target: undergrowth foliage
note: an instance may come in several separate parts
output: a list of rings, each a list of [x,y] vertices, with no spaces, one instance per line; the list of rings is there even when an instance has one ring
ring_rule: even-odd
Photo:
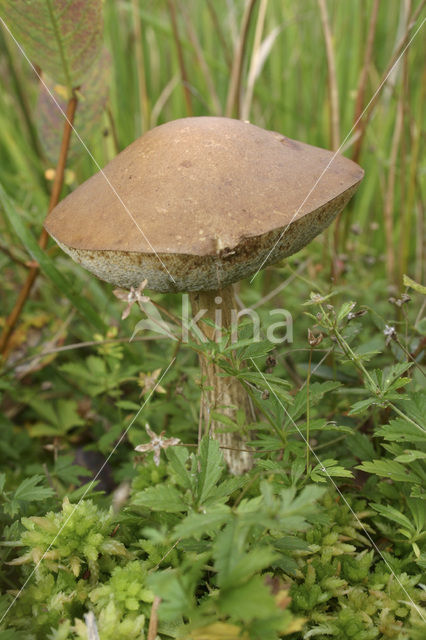
[[[420,283],[423,271],[421,171],[419,157],[423,92],[421,51],[415,40],[345,144],[345,151],[367,170],[363,186],[333,233],[239,288],[239,301],[258,312],[260,339],[254,340],[251,324],[241,322],[236,336],[224,332],[220,341],[200,343],[192,332],[183,345],[178,296],[145,295],[146,281],[128,294],[94,280],[40,237],[52,179],[61,178],[63,196],[94,172],[94,166],[75,135],[63,158],[63,121],[5,27],[0,33],[0,72],[6,88],[0,92],[0,207],[1,330],[0,411],[0,640],[95,640],[171,640],[308,640],[424,640],[426,633],[426,501],[425,287]],[[226,114],[250,119],[256,124],[326,148],[341,141],[419,24],[423,1],[398,3],[398,12],[374,0],[358,3],[264,1],[162,3],[36,0],[32,2],[0,0],[0,14],[63,109],[77,105],[74,124],[101,167],[150,126],[187,115]],[[200,394],[207,391],[196,361],[200,352],[226,376],[238,379],[251,399],[253,421],[240,409],[232,420],[219,405],[210,415],[226,431],[244,431],[254,452],[254,468],[242,477],[228,474],[218,443],[199,431]],[[267,336],[278,333],[272,307],[292,312],[292,330],[273,345]],[[23,296],[25,300],[12,327],[9,315]],[[38,273],[37,287],[24,288],[33,269]],[[320,53],[326,40],[328,61]]]

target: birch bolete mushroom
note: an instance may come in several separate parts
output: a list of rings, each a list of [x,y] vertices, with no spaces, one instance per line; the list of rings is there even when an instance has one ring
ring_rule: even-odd
[[[112,160],[103,170],[89,179],[57,205],[46,219],[45,227],[58,244],[77,262],[103,280],[125,288],[136,287],[147,278],[147,288],[161,292],[189,292],[194,316],[198,314],[215,322],[221,310],[222,329],[231,323],[231,310],[235,308],[233,284],[301,249],[326,227],[348,202],[363,176],[363,170],[350,160],[326,150],[311,146],[238,120],[216,117],[196,117],[173,121],[157,127],[143,135]],[[201,355],[201,366],[207,390],[203,395],[202,408],[205,423],[224,448],[224,456],[232,472],[240,473],[251,467],[252,458],[245,448],[245,438],[241,433],[220,433],[222,425],[209,418],[214,409],[233,418],[238,407],[249,410],[247,394],[237,381],[218,375],[217,367]],[[215,338],[215,328],[202,322],[203,332],[210,338]]]

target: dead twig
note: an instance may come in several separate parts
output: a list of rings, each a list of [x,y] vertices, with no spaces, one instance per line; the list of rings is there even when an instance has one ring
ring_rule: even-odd
[[[63,132],[61,148],[56,170],[48,210],[48,214],[58,203],[64,180],[64,175],[75,113],[77,106],[77,98],[74,93],[68,102],[65,122]],[[4,354],[7,348],[8,342],[14,327],[18,321],[24,305],[30,294],[35,281],[39,272],[39,265],[31,267],[26,280],[20,292],[14,307],[6,320],[0,340],[0,353]],[[39,240],[39,245],[42,249],[46,248],[48,237],[47,231],[43,228]]]
[[[149,626],[148,631],[147,640],[155,640],[157,635],[158,623],[158,607],[161,602],[161,598],[155,596],[152,604],[151,611]]]

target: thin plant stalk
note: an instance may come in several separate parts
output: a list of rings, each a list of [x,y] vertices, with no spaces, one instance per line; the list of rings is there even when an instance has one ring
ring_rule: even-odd
[[[317,0],[320,10],[321,20],[325,43],[328,74],[329,118],[330,126],[330,145],[332,150],[335,151],[340,147],[340,129],[339,106],[339,99],[337,77],[336,64],[333,43],[333,35],[331,29],[326,2],[326,0]]]
[[[182,14],[185,23],[189,38],[194,48],[199,65],[204,77],[213,107],[213,115],[220,115],[222,111],[222,107],[216,91],[214,82],[207,64],[198,38],[188,14],[185,3],[179,1],[178,4],[179,9]]]
[[[256,23],[254,40],[248,76],[247,89],[242,108],[241,116],[244,121],[249,119],[256,75],[257,59],[259,54],[264,26],[267,6],[268,4],[268,0],[261,0]]]
[[[159,117],[162,110],[180,81],[179,73],[176,73],[165,86],[161,92],[160,95],[154,104],[151,111],[150,126],[152,128],[156,126]]]
[[[386,67],[381,76],[378,86],[381,86],[385,81],[393,66],[410,39],[411,32],[415,25],[417,20],[426,4],[426,0],[422,0],[408,21],[407,26],[403,35],[397,45]],[[371,100],[362,118],[359,122],[359,136],[357,140],[357,147],[359,147],[356,158],[359,158],[363,144],[367,126],[374,111],[376,105],[381,94],[380,90]],[[355,158],[355,152],[353,156]]]
[[[174,0],[168,0],[167,3],[171,20],[174,39],[177,53],[183,88],[184,97],[186,106],[187,116],[193,116],[192,99],[189,87],[189,81],[184,59],[182,46],[179,33],[175,8]]]
[[[228,44],[223,34],[221,25],[217,16],[212,0],[207,0],[207,7],[211,17],[214,27],[216,33],[221,44],[222,49],[228,69],[231,70],[232,66],[232,56],[230,52]]]
[[[63,184],[66,165],[73,123],[78,101],[74,92],[68,102],[62,138],[60,153],[57,165],[48,209],[48,213],[55,207],[59,200]],[[30,294],[36,279],[39,272],[39,265],[33,265],[30,270],[16,302],[10,314],[6,319],[2,334],[0,340],[0,353],[4,355],[6,351],[11,334],[20,316],[26,301]],[[39,240],[39,245],[42,249],[46,248],[49,235],[43,227]]]
[[[397,106],[401,108],[403,117],[400,150],[400,165],[399,172],[400,178],[399,209],[400,213],[399,220],[399,227],[400,247],[398,254],[398,260],[395,266],[395,286],[402,285],[402,274],[400,274],[400,266],[403,259],[404,247],[404,243],[409,244],[409,234],[405,233],[406,224],[409,224],[410,212],[407,205],[407,172],[408,144],[410,142],[408,138],[410,131],[410,117],[408,101],[409,91],[409,77],[408,66],[410,53],[408,50],[403,62],[401,85],[401,94]],[[407,0],[406,5],[406,13],[411,12],[411,0]]]
[[[154,640],[157,638],[158,622],[158,609],[161,602],[161,597],[155,596],[152,604],[150,618],[148,631],[147,640]]]
[[[251,21],[253,13],[257,0],[248,0],[246,4],[242,20],[240,35],[236,48],[229,86],[225,114],[228,117],[240,117],[240,100],[241,86],[243,66],[248,36]]]
[[[425,236],[425,227],[424,222],[426,215],[424,204],[422,198],[422,193],[420,185],[416,175],[416,189],[419,193],[419,198],[418,202],[416,226],[416,234],[417,240],[416,249],[415,276],[417,281],[422,281],[424,276],[425,264],[424,256],[425,248],[424,238]]]
[[[111,131],[114,148],[116,156],[121,150],[117,132],[117,128],[115,122],[114,116],[111,109],[111,105],[108,105],[106,111],[107,120]]]
[[[404,108],[401,94],[398,100],[394,130],[392,138],[391,149],[389,163],[389,171],[386,189],[383,212],[386,242],[386,266],[388,281],[389,285],[395,284],[395,260],[393,243],[394,233],[394,214],[395,188],[397,168],[397,158],[400,145],[403,126],[403,112]]]
[[[354,117],[355,134],[358,136],[361,127],[358,121],[364,108],[365,96],[369,71],[372,59],[374,43],[377,25],[378,12],[380,4],[380,0],[374,0],[373,8],[371,13],[368,33],[364,56],[363,66],[359,78],[357,93],[355,104]],[[362,138],[360,134],[355,141],[352,158],[354,162],[358,162],[361,150],[362,142]]]
[[[310,384],[311,374],[312,358],[313,346],[311,345],[309,356],[308,370],[306,384],[307,399],[306,420],[306,474],[309,475],[309,461],[310,447],[309,443],[310,433]]]
[[[340,147],[340,128],[339,105],[339,98],[335,55],[333,43],[333,37],[327,7],[326,0],[317,0],[320,12],[323,33],[326,51],[327,67],[327,82],[328,94],[330,147],[334,152]],[[339,240],[339,231],[341,214],[339,214],[334,224],[333,242],[332,251],[331,268],[334,281],[338,275],[336,266],[337,260]],[[328,231],[324,236],[325,247],[330,244],[330,239]]]
[[[38,158],[43,158],[43,154],[37,132],[31,117],[31,111],[25,91],[23,88],[23,83],[15,66],[12,54],[11,55],[9,44],[8,35],[0,29],[0,42],[3,42],[4,46],[4,52],[11,78],[22,114],[28,133],[29,138],[34,151]],[[43,187],[46,188],[46,183],[43,179]]]
[[[407,188],[407,193],[404,201],[403,216],[403,220],[401,226],[401,243],[399,267],[399,283],[402,283],[403,274],[407,273],[408,265],[410,233],[412,230],[412,213],[415,207],[416,183],[417,169],[419,165],[419,160],[421,136],[417,123],[413,121],[410,127],[410,160],[408,169]],[[424,70],[419,103],[419,111],[418,122],[422,122],[423,112],[426,90],[426,72]],[[416,234],[418,241],[418,247],[422,253],[423,243],[423,234],[421,231],[420,235]],[[422,261],[420,256],[420,268],[416,274],[416,280],[422,281]]]
[[[141,18],[139,10],[139,4],[138,0],[132,0],[132,8],[134,27],[135,50],[138,81],[139,102],[141,111],[141,134],[149,128],[150,118],[150,110],[149,101],[146,84],[145,65],[141,24]]]

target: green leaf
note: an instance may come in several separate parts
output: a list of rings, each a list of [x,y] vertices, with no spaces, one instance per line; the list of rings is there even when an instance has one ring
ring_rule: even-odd
[[[200,465],[200,472],[198,476],[198,500],[201,505],[207,500],[220,477],[223,469],[223,459],[217,441],[205,436],[201,441],[199,457]]]
[[[405,450],[404,453],[394,458],[395,461],[403,463],[407,463],[412,462],[419,459],[426,459],[426,452],[424,452],[416,450]]]
[[[389,478],[397,482],[411,482],[420,483],[421,479],[416,475],[411,472],[403,465],[393,460],[381,459],[377,459],[370,462],[368,460],[355,468],[357,468],[372,474]]]
[[[374,406],[381,406],[384,404],[376,397],[370,397],[366,399],[353,404],[351,410],[349,411],[349,415],[355,415],[360,413],[364,413],[369,407]]]
[[[418,531],[422,531],[425,529],[426,521],[426,511],[424,503],[421,499],[408,498],[407,503],[416,526]]]
[[[365,434],[361,433],[357,431],[353,431],[351,435],[346,439],[347,446],[350,453],[360,459],[361,461],[373,459],[376,454],[374,447],[369,437]]]
[[[264,583],[264,579],[260,576],[254,576],[249,582],[236,588],[220,590],[219,606],[222,613],[248,622],[249,620],[267,618],[278,613],[277,607],[273,597],[268,590]]]
[[[24,479],[17,488],[14,494],[14,500],[23,501],[27,502],[44,500],[52,496],[54,492],[51,488],[38,486],[45,478],[41,475],[36,475],[31,477]]]
[[[213,554],[215,561],[215,568],[218,572],[217,579],[218,585],[226,584],[228,580],[233,568],[244,555],[245,534],[244,532],[246,529],[241,528],[236,518],[234,518],[217,536],[213,546]]]
[[[426,295],[426,286],[420,284],[413,280],[405,274],[403,276],[403,282],[404,286],[409,287],[415,290],[415,291],[424,295]]]
[[[401,378],[402,374],[412,367],[412,363],[403,363],[398,363],[389,367],[386,367],[382,370],[374,370],[375,375],[382,393],[386,393],[393,389],[397,389],[407,384],[410,380],[406,378]]]
[[[157,572],[149,576],[148,585],[157,595],[161,595],[163,601],[161,609],[166,619],[177,619],[192,608],[193,604],[193,600],[191,591],[195,588],[195,584],[188,585],[189,580],[181,579],[176,570],[169,570]]]
[[[414,443],[426,443],[426,433],[422,432],[419,428],[402,418],[397,418],[390,421],[389,424],[379,428],[375,432],[375,436],[381,436],[386,440],[391,442]]]
[[[222,579],[220,585],[222,589],[236,586],[248,579],[252,575],[265,569],[271,565],[273,561],[279,557],[277,553],[267,547],[258,546],[258,547],[244,553],[237,563],[233,566],[231,571],[229,572],[226,580]]]
[[[26,0],[1,0],[0,7],[5,22],[31,61],[57,82],[66,86],[69,90],[79,86],[86,73],[92,66],[99,52],[103,36],[102,0],[92,0],[88,2],[80,0],[59,1],[55,0],[34,0],[30,2]]]
[[[192,480],[191,475],[186,465],[189,455],[188,450],[184,447],[171,447],[166,450],[166,455],[174,471],[178,477],[180,484],[186,489],[191,489],[192,485]]]
[[[302,491],[297,495],[294,487],[283,489],[280,494],[281,503],[279,511],[279,520],[281,529],[287,531],[292,530],[304,530],[307,526],[306,518],[316,513],[318,509],[316,502],[324,493],[325,489],[316,485],[311,484],[304,487]],[[261,488],[263,495],[266,483],[262,483]]]
[[[376,503],[370,503],[371,508],[372,507],[384,517],[396,523],[414,533],[415,529],[409,519],[403,514],[393,507],[388,505],[383,505]]]
[[[220,505],[208,510],[204,513],[191,513],[174,528],[174,538],[186,538],[193,537],[199,540],[202,535],[215,531],[226,523],[229,518],[230,508],[224,505]]]
[[[147,507],[155,511],[163,511],[171,513],[176,513],[186,511],[188,507],[177,490],[173,487],[165,485],[156,485],[136,494],[133,500],[134,505]]]
[[[127,411],[136,411],[140,409],[140,405],[134,402],[126,400],[120,400],[116,402],[116,406]]]
[[[350,301],[343,304],[337,313],[336,319],[337,323],[339,323],[345,318],[346,318],[355,306],[356,303],[352,302],[354,301]]]
[[[62,275],[57,269],[48,254],[41,249],[33,236],[23,223],[20,216],[17,212],[1,184],[0,185],[0,201],[9,222],[25,248],[31,256],[39,265],[41,270],[57,287],[62,294],[66,296],[78,311],[93,325],[102,332],[105,331],[105,325],[99,316],[93,309],[92,305],[78,294],[74,292],[73,287],[69,280]]]
[[[403,409],[404,413],[418,424],[426,427],[425,417],[426,415],[426,394],[422,391],[416,391],[418,392],[411,393],[405,397],[399,397],[397,404]]]
[[[85,468],[75,463],[75,459],[73,455],[60,455],[56,460],[53,469],[50,470],[51,475],[58,478],[63,482],[70,485],[72,484],[77,485],[81,482],[81,477],[92,477],[92,472]]]
[[[228,478],[223,482],[216,486],[210,495],[209,502],[220,500],[224,498],[228,498],[237,490],[243,487],[248,482],[247,477],[243,476],[236,476]]]
[[[84,421],[79,415],[77,409],[77,401],[61,398],[54,403],[52,402],[48,403],[39,398],[32,398],[30,404],[40,415],[46,419],[49,424],[42,422],[38,422],[30,426],[30,431],[32,436],[57,435],[64,435],[69,430],[76,426],[84,425]]]
[[[320,482],[325,482],[329,476],[333,477],[354,477],[351,471],[339,465],[337,460],[333,459],[328,459],[323,461],[315,466],[311,473],[311,477],[313,481]]]

